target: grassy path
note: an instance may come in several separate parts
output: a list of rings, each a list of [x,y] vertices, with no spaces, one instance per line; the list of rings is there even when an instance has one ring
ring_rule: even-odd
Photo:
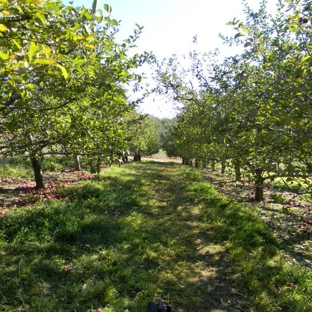
[[[0,220],[0,311],[94,311],[98,309],[117,312],[130,311],[144,312],[148,302],[159,296],[171,303],[178,312],[238,311],[311,311],[312,284],[311,272],[289,265],[279,252],[278,244],[264,222],[218,194],[195,169],[171,163],[144,162],[106,171],[100,178],[58,191],[66,200],[51,200],[40,203],[35,206],[19,208]]]

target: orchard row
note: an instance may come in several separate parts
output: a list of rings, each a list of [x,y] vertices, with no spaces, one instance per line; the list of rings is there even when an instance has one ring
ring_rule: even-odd
[[[223,38],[224,42],[231,46],[236,45],[240,46],[240,53],[220,60],[218,52],[201,54],[195,51],[189,54],[189,67],[185,66],[186,62],[175,56],[158,64],[156,71],[156,77],[158,81],[158,91],[180,104],[181,111],[167,141],[166,148],[168,155],[182,157],[185,163],[201,166],[213,166],[217,163],[221,164],[222,172],[230,165],[236,176],[236,181],[240,182],[242,172],[246,172],[253,177],[255,185],[255,199],[259,201],[263,200],[263,188],[265,181],[272,181],[279,177],[284,179],[287,183],[294,179],[300,179],[307,186],[299,192],[312,194],[311,182],[312,178],[312,66],[312,26],[312,3],[307,0],[286,0],[280,1],[275,15],[270,15],[266,8],[266,1],[261,1],[259,10],[254,11],[246,4],[245,12],[247,20],[243,21],[234,20],[229,23],[236,31],[232,38]]]

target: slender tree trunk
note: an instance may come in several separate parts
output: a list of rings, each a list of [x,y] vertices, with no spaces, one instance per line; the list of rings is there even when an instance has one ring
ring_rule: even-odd
[[[238,160],[235,160],[234,164],[235,176],[235,180],[236,182],[240,182],[241,180],[241,175],[240,164]]]
[[[32,156],[30,157],[34,173],[35,178],[36,188],[43,188],[45,187],[44,182],[42,170],[41,163],[39,158],[35,156]]]
[[[264,198],[263,191],[263,186],[264,178],[262,177],[263,169],[261,168],[257,168],[255,172],[256,173],[255,178],[255,201],[260,202],[261,200],[262,202]]]
[[[294,167],[291,163],[287,168],[288,174],[289,176],[293,176],[294,174]]]
[[[195,159],[195,166],[197,169],[200,165],[200,161],[196,158]]]
[[[99,175],[101,171],[101,159],[99,156],[97,159],[96,167],[96,171],[97,175]]]
[[[81,164],[80,160],[79,155],[74,155],[74,162],[75,170],[77,171],[81,171]]]
[[[222,160],[221,163],[221,174],[224,174],[225,172],[226,167],[226,163],[225,160]]]

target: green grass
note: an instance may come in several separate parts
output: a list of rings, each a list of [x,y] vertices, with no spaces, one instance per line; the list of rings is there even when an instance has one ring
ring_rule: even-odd
[[[30,160],[22,157],[9,157],[11,156],[6,157],[2,156],[1,158],[0,156],[0,178],[9,177],[29,178],[32,177],[33,173]]]
[[[105,311],[145,311],[148,302],[158,296],[170,301],[178,311],[197,312],[224,310],[233,311],[312,311],[312,273],[287,262],[279,250],[279,245],[265,223],[242,207],[222,197],[207,183],[196,169],[174,164],[144,162],[135,163],[105,171],[99,178],[60,191],[70,199],[63,201],[45,201],[34,206],[18,208],[9,212],[5,218],[0,219],[0,311],[91,311],[100,307]]]
[[[28,157],[16,156],[10,156],[4,157],[0,157],[0,178],[8,177],[32,179],[34,174],[30,159]],[[69,168],[73,169],[73,161],[72,157],[66,156],[44,156],[42,163],[42,170],[44,173],[49,172],[60,172],[65,170]],[[86,162],[84,159],[83,164],[84,169],[88,168],[88,165],[84,162]]]
[[[32,166],[29,158],[25,157],[17,156],[10,156],[6,157],[0,157],[0,177],[7,177],[32,179],[34,174]],[[61,171],[65,165],[70,164],[70,160],[66,157],[60,157],[46,156],[43,161],[42,165],[42,169],[44,172],[48,172]]]

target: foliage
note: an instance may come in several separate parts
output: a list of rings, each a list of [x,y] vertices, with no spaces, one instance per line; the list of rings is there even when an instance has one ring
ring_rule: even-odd
[[[291,181],[288,181],[284,179],[280,178],[278,178],[272,182],[273,185],[277,187],[281,190],[293,192],[299,194],[311,194],[311,187],[312,189],[311,181],[310,181],[306,179],[299,178],[295,179],[291,179]],[[310,196],[307,197],[311,197],[311,195]]]
[[[159,83],[159,92],[166,94],[183,105],[175,127],[170,135],[168,145],[168,153],[188,159],[198,159],[204,164],[208,161],[229,162],[236,167],[239,178],[239,167],[244,167],[254,176],[257,200],[262,200],[263,181],[270,178],[299,176],[294,171],[300,171],[302,179],[311,175],[311,151],[312,133],[310,123],[311,117],[311,87],[309,82],[311,74],[310,58],[311,50],[310,40],[312,34],[311,29],[310,2],[305,0],[300,1],[280,1],[276,16],[269,15],[266,10],[266,1],[261,1],[259,11],[252,11],[245,2],[246,21],[242,22],[235,19],[229,23],[238,32],[231,38],[223,38],[229,45],[236,44],[243,46],[242,54],[225,58],[222,62],[217,60],[214,53],[199,54],[195,51],[189,54],[190,65],[188,69],[182,68],[179,59],[175,56],[158,64],[156,79]]]
[[[129,124],[127,133],[128,137],[128,145],[129,151],[135,158],[135,160],[141,160],[141,156],[150,156],[158,152],[160,145],[160,140],[159,133],[157,127],[156,120],[152,117],[141,115],[137,113],[133,113],[128,116],[128,124]]]
[[[111,7],[104,4],[107,16],[99,9],[95,11],[96,1],[92,10],[82,7],[76,8],[70,5],[66,6],[57,1],[23,1],[19,3],[2,0],[0,27],[0,66],[1,91],[0,96],[0,148],[2,152],[10,155],[25,154],[29,155],[39,168],[43,156],[48,153],[81,154],[91,157],[98,157],[112,153],[112,149],[121,149],[124,126],[121,119],[136,106],[136,101],[128,103],[125,85],[131,82],[140,83],[141,77],[133,71],[147,60],[148,54],[135,55],[128,57],[128,53],[141,33],[142,27],[137,25],[133,35],[120,44],[115,43],[115,35],[118,31],[119,23],[110,17]]]
[[[156,127],[158,131],[160,143],[160,148],[164,148],[164,147],[166,144],[168,136],[170,132],[170,128],[174,125],[175,121],[175,119],[165,118],[161,118],[153,117],[152,119],[155,121]]]

